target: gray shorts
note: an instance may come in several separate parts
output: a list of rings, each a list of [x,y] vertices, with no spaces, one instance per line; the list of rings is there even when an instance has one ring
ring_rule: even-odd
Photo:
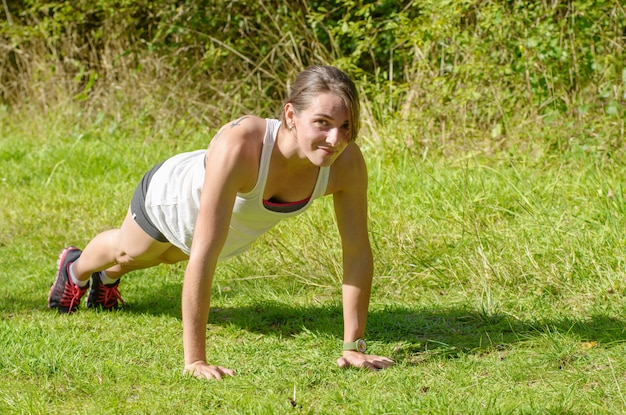
[[[163,161],[155,166],[145,174],[136,189],[131,200],[130,210],[136,223],[152,238],[160,242],[169,242],[165,236],[156,227],[148,217],[145,207],[145,200],[148,187],[153,175],[162,166]]]

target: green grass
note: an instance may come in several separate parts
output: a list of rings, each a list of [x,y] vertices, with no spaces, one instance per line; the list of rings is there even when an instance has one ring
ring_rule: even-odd
[[[589,135],[560,144],[558,128],[542,130],[531,152],[521,136],[507,149],[490,154],[402,148],[387,152],[365,139],[364,147],[370,167],[371,235],[377,262],[367,335],[372,352],[395,358],[397,366],[378,373],[339,369],[335,363],[341,348],[340,253],[330,200],[323,200],[308,213],[279,226],[245,255],[221,265],[214,287],[207,337],[210,361],[237,370],[237,377],[220,382],[196,380],[183,376],[180,300],[183,264],[132,273],[121,283],[126,305],[122,312],[104,313],[82,310],[73,316],[60,316],[46,309],[47,292],[54,276],[57,253],[67,244],[83,246],[96,232],[119,225],[138,179],[151,165],[176,152],[204,147],[214,130],[157,131],[132,119],[122,121],[101,117],[90,123],[75,116],[44,115],[19,118],[0,111],[0,276],[0,413],[58,414],[197,413],[401,414],[412,413],[538,414],[619,413],[626,412],[626,245],[623,180],[626,175],[624,151],[588,145]]]

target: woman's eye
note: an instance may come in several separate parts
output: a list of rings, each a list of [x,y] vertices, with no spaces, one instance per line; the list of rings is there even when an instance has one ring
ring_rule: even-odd
[[[344,124],[343,124],[341,128],[346,131],[349,131],[350,129],[350,127],[348,123]]]

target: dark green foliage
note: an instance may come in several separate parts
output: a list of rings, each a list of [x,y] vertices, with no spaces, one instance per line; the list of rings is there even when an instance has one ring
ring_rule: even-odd
[[[171,106],[177,118],[207,113],[230,117],[224,106],[236,115],[247,111],[266,112],[281,100],[292,76],[311,63],[330,63],[342,67],[358,79],[368,103],[366,114],[376,125],[396,116],[406,120],[432,120],[421,129],[464,125],[463,137],[473,128],[490,131],[494,140],[506,135],[512,118],[545,116],[556,112],[579,116],[598,112],[618,117],[623,116],[626,99],[626,11],[618,0],[525,1],[427,0],[417,2],[383,1],[229,1],[109,0],[60,2],[26,0],[6,2],[9,18],[0,22],[0,99],[9,105],[35,101],[50,106],[50,96],[62,92],[81,102],[108,95],[112,92],[145,105],[147,99],[161,102],[160,109]],[[185,101],[182,110],[174,102]]]

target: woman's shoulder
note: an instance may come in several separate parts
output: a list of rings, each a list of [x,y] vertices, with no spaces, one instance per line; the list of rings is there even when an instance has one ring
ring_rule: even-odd
[[[211,140],[210,146],[216,146],[222,144],[232,147],[238,143],[245,145],[251,141],[262,141],[267,127],[267,119],[252,115],[246,115],[228,122],[222,126]]]
[[[367,183],[367,166],[361,150],[356,143],[352,142],[346,148],[330,167],[329,183],[327,189],[327,194],[334,193],[353,186],[358,183]]]
[[[249,137],[251,136],[256,137],[264,135],[267,125],[267,119],[259,117],[255,115],[244,115],[223,125],[217,135],[226,134],[242,137]]]
[[[350,171],[359,173],[366,172],[366,166],[364,158],[361,150],[355,142],[351,142],[333,164],[331,170],[333,169],[343,172],[341,173]]]
[[[223,125],[210,142],[209,147],[208,156],[229,156],[244,160],[253,160],[258,159],[262,147],[268,120],[257,116],[251,115],[246,115],[237,119],[230,121]]]

